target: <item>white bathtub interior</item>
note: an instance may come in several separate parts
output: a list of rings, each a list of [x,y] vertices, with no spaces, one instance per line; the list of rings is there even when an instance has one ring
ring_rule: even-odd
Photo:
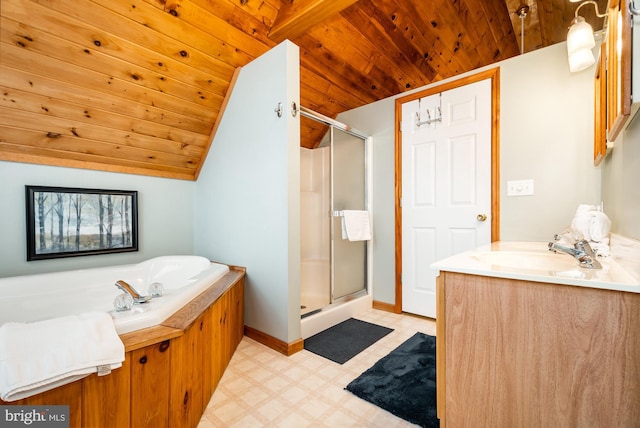
[[[112,316],[117,333],[121,334],[156,325],[165,320],[229,271],[228,266],[211,262],[204,257],[192,256],[164,256],[155,258],[136,264],[19,276],[0,279],[0,325],[6,322],[32,322],[95,311],[109,312]],[[113,306],[114,298],[123,292],[113,284],[118,280],[123,280],[130,284],[142,295],[146,295],[149,285],[158,281],[164,285],[163,297],[154,298],[148,303],[133,306],[130,311],[116,312]]]

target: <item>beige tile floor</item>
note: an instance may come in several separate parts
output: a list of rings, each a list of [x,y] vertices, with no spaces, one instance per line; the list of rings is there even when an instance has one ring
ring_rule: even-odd
[[[392,332],[341,366],[336,363],[305,350],[288,357],[270,349],[246,337],[242,340],[220,382],[197,428],[258,427],[289,427],[293,428],[314,427],[342,428],[353,427],[375,427],[386,428],[415,426],[370,403],[363,400],[344,390],[345,386],[376,362],[417,332],[435,335],[435,321],[406,315],[401,315],[372,309],[354,317],[362,320],[393,328]]]

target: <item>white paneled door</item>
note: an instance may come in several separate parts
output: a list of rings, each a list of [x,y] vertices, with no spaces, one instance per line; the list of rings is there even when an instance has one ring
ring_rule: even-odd
[[[435,272],[430,266],[433,262],[491,241],[491,80],[488,79],[402,104],[402,311],[435,318],[436,312]]]

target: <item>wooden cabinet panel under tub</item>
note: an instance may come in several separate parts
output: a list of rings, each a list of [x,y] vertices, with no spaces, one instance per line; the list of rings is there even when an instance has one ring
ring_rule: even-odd
[[[36,406],[45,405],[69,405],[69,427],[84,427],[83,420],[83,413],[82,394],[83,388],[82,381],[77,381],[59,387],[24,399],[13,401],[8,403],[0,400],[0,405]]]
[[[112,427],[128,426],[130,419],[131,366],[131,352],[127,352],[122,368],[112,371],[111,375],[103,376],[92,375],[79,382],[82,386],[82,427],[99,427],[109,423]],[[103,397],[109,397],[106,401]]]
[[[15,405],[70,405],[70,427],[133,427],[137,428],[150,427],[192,428],[196,427],[222,375],[243,335],[243,302],[245,269],[233,266],[229,272],[160,325],[120,335],[125,347],[125,360],[122,367],[105,376],[92,375],[80,380],[22,400],[6,403],[0,400],[0,404]]]
[[[169,388],[171,372],[169,370],[173,348],[173,342],[180,338],[166,340],[158,344],[152,345],[127,353],[131,360],[130,366],[131,388],[130,405],[131,427],[149,427],[159,428],[168,427],[169,404]]]
[[[203,350],[210,347],[208,343],[212,338],[204,335],[212,329],[204,327],[205,313],[200,317],[186,330],[184,335],[173,340],[175,347],[171,358],[170,371],[171,377],[169,406],[172,410],[169,420],[169,427],[191,427],[196,426],[204,409],[203,402],[204,372],[205,366]]]

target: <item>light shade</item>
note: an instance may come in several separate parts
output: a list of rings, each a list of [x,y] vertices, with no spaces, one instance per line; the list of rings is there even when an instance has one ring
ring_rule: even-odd
[[[573,24],[570,28],[567,37],[567,45],[568,53],[570,56],[573,52],[587,48],[590,49],[595,46],[595,42],[593,30],[590,24],[585,21],[583,17],[577,16],[574,20]]]
[[[581,16],[577,16],[569,30],[567,38],[567,47],[570,71],[575,72],[583,70],[595,63],[595,58],[591,50],[595,45],[595,41],[592,27]]]
[[[591,49],[586,48],[576,51],[569,55],[568,59],[570,72],[578,72],[583,70],[589,67],[595,63],[595,58]]]

